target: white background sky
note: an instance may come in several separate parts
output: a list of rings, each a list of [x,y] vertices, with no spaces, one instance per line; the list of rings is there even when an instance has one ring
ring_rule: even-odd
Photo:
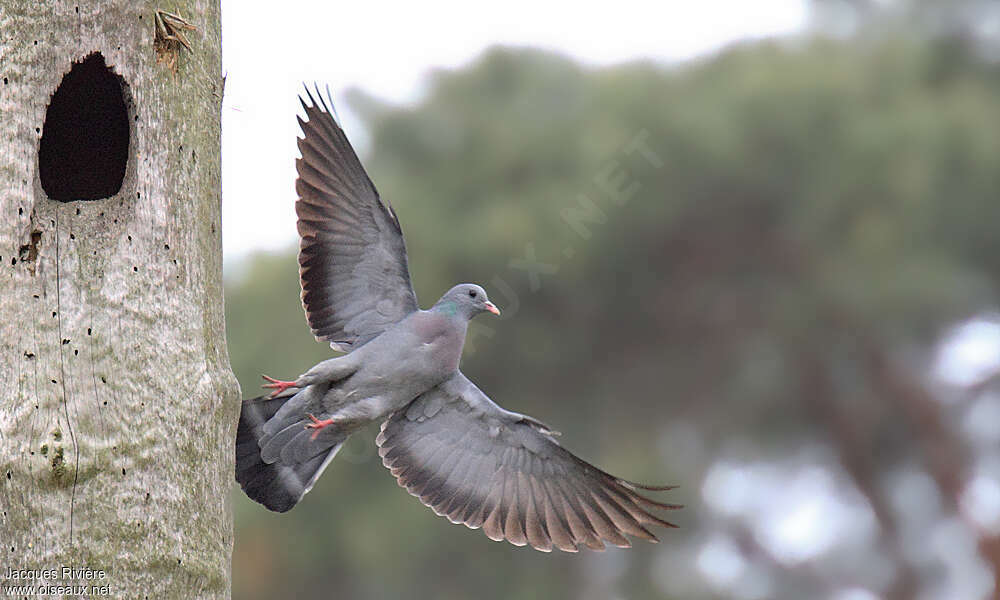
[[[514,0],[483,6],[457,1],[386,4],[369,2],[341,3],[322,0],[288,0],[277,2],[223,0],[223,66],[227,77],[223,110],[223,242],[227,262],[253,251],[285,248],[296,240],[294,208],[294,173],[297,97],[303,81],[328,83],[336,99],[346,90],[356,86],[380,98],[400,104],[420,99],[423,77],[432,69],[459,67],[471,61],[485,49],[496,44],[542,47],[562,52],[588,65],[608,65],[644,57],[672,63],[701,55],[738,40],[791,33],[806,25],[806,0],[740,0],[662,1],[624,0],[592,4]],[[341,102],[339,110],[350,138],[357,140],[364,136]]]

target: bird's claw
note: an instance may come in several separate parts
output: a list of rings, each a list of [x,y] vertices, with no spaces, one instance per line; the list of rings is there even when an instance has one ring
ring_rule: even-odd
[[[315,439],[324,428],[334,423],[333,419],[328,419],[320,420],[311,413],[306,415],[312,422],[304,426],[305,429],[313,429],[314,431],[310,438],[311,441]]]
[[[273,398],[284,392],[285,390],[299,386],[293,381],[283,381],[272,378],[266,375],[262,375],[263,379],[271,383],[261,385],[265,388],[271,389],[275,390],[268,397]]]

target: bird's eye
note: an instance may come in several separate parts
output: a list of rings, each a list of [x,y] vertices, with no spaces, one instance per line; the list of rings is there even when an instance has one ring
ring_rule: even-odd
[[[469,290],[468,294],[469,294],[470,297],[474,298],[477,296],[477,292],[474,290]]]

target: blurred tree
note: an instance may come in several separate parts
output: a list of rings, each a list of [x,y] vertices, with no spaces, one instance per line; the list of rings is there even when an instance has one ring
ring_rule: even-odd
[[[446,525],[390,484],[367,440],[359,440],[353,458],[337,461],[304,504],[280,520],[240,501],[235,566],[245,597],[274,597],[291,582],[315,591],[331,578],[354,597],[609,598],[830,597],[853,586],[886,598],[909,598],[988,578],[999,566],[994,533],[971,526],[959,503],[981,460],[956,424],[963,408],[939,403],[924,376],[939,340],[950,326],[997,306],[1000,205],[1000,122],[993,117],[1000,95],[995,69],[972,52],[943,56],[919,37],[889,36],[866,45],[818,39],[791,45],[768,43],[737,47],[681,69],[638,63],[594,71],[552,54],[529,50],[494,49],[465,70],[435,74],[425,99],[416,107],[392,108],[353,94],[370,127],[372,150],[365,162],[382,195],[391,199],[405,228],[419,298],[434,298],[454,280],[479,280],[505,312],[505,320],[472,331],[463,369],[500,403],[559,425],[567,447],[632,478],[681,483],[681,531],[664,533],[664,544],[602,555],[544,556],[488,543],[479,534]],[[234,366],[246,386],[262,371],[293,374],[327,353],[310,339],[298,305],[293,254],[255,258],[226,293]],[[772,517],[759,513],[783,502],[783,484],[804,468],[830,484],[812,498],[849,507],[850,517],[833,523],[833,541],[797,556],[770,537]],[[912,542],[955,522],[979,554],[955,560],[946,552],[916,555]],[[747,486],[727,488],[725,511],[711,493],[720,469],[733,468],[747,481],[759,464],[777,483],[757,505]],[[915,523],[893,485],[906,473],[926,477],[932,491],[911,500],[934,512]],[[956,561],[972,570],[958,577]]]
[[[811,21],[819,30],[841,34],[861,34],[876,37],[884,36],[887,30],[912,37],[916,34],[947,45],[956,45],[987,50],[994,55],[1000,48],[1000,4],[992,0],[811,0]]]

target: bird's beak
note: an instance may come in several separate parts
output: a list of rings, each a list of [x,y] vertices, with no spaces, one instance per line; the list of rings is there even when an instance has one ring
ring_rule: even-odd
[[[491,302],[487,301],[485,305],[486,310],[497,316],[501,314],[500,310]]]

